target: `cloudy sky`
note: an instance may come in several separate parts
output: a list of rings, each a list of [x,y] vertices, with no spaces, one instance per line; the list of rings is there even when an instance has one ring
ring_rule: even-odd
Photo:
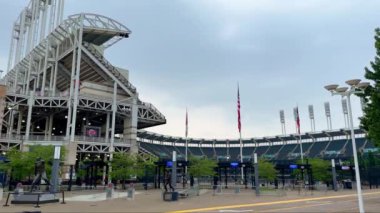
[[[281,134],[279,110],[285,110],[287,133],[295,133],[293,107],[299,106],[302,132],[310,131],[310,121],[308,117],[308,104],[314,105],[316,130],[321,131],[327,128],[323,103],[329,100],[332,110],[332,123],[334,130],[345,127],[340,97],[330,95],[323,89],[324,85],[332,83],[344,84],[345,79],[363,78],[364,69],[375,56],[374,41],[374,29],[380,26],[380,1],[322,0],[276,0],[177,0],[165,1],[143,0],[66,0],[65,9],[65,16],[81,12],[96,13],[111,17],[119,21],[132,30],[132,36],[116,44],[106,51],[106,56],[113,64],[130,70],[130,81],[137,87],[142,100],[153,103],[167,118],[167,124],[147,130],[170,135],[185,136],[185,109],[189,110],[189,136],[199,138],[238,138],[236,105],[237,82],[240,84],[242,123],[242,134],[243,138],[277,135]],[[12,23],[28,0],[2,0],[0,10],[0,69],[6,69]],[[359,98],[353,97],[354,126],[359,124],[358,118],[361,114]]]

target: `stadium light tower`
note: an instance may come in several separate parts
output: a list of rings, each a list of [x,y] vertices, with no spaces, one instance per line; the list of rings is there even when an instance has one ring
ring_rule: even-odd
[[[339,95],[343,97],[347,97],[348,106],[349,126],[351,131],[351,135],[353,152],[355,168],[355,171],[357,190],[359,206],[360,213],[364,213],[363,196],[362,198],[361,184],[359,168],[357,153],[353,123],[353,119],[351,105],[350,96],[353,94],[358,94],[363,93],[365,88],[369,86],[369,82],[359,82],[362,80],[358,79],[352,79],[354,80],[349,80],[345,82],[351,87],[340,87],[339,88],[337,84],[328,85],[324,87],[327,90],[333,95]]]

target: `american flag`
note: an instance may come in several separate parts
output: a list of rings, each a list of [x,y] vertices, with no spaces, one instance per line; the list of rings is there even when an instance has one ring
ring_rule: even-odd
[[[296,121],[297,131],[299,135],[300,133],[300,121],[298,107],[297,105],[295,112],[296,110]]]
[[[238,121],[238,129],[240,133],[241,131],[241,122],[240,107],[240,98],[239,89],[239,85],[238,85],[237,100],[237,105]]]

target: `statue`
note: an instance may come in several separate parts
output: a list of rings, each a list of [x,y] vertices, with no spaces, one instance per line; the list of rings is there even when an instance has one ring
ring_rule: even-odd
[[[50,185],[50,183],[48,179],[47,178],[45,167],[45,161],[39,157],[39,158],[36,159],[35,166],[35,175],[36,175],[32,183],[32,185],[30,191],[31,192],[33,191],[37,184],[39,186],[41,182],[41,178],[42,179],[48,184],[46,185]]]

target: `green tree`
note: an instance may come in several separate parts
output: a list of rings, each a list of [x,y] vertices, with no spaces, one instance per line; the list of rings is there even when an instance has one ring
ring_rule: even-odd
[[[22,152],[17,149],[12,149],[7,152],[6,156],[10,163],[0,163],[0,169],[11,173],[13,179],[18,180],[23,180],[27,178],[31,179],[34,175],[35,169],[35,162],[38,157],[42,158],[45,162],[45,166],[47,175],[50,176],[51,172],[52,163],[54,155],[54,146],[50,145],[46,146],[38,145],[29,146],[29,152]],[[65,151],[64,147],[61,147],[61,159],[64,159]]]
[[[152,162],[144,160],[141,156],[133,154],[124,153],[118,152],[120,153],[115,153],[111,162],[112,168],[111,176],[113,179],[117,179],[122,181],[123,187],[125,190],[125,181],[128,180],[136,178],[143,177],[145,174],[145,169],[152,166]]]
[[[376,55],[374,61],[371,61],[370,64],[371,68],[365,67],[365,78],[373,82],[373,84],[366,88],[364,95],[360,95],[363,99],[365,103],[364,111],[364,115],[361,119],[361,128],[365,129],[368,133],[368,136],[374,144],[378,147],[380,147],[380,30],[378,27],[375,31],[375,43]]]
[[[206,157],[201,157],[189,156],[189,161],[190,163],[188,169],[188,173],[192,176],[194,177],[211,176],[215,175],[215,171],[214,170],[217,166],[217,164],[215,160],[210,159]]]
[[[260,179],[264,179],[268,181],[274,181],[276,177],[277,173],[277,172],[274,165],[270,162],[266,160],[262,159],[259,159],[258,166],[259,173],[259,177]]]
[[[331,162],[329,161],[317,158],[312,158],[314,159],[309,159],[309,163],[312,167],[313,176],[314,180],[326,182],[328,182],[332,180],[332,175],[330,171],[330,168]]]
[[[34,172],[34,164],[35,163],[31,162],[30,155],[21,152],[20,150],[16,149],[12,149],[7,152],[6,156],[9,161],[8,163],[1,163],[0,165],[0,169],[7,172],[11,174],[13,179],[18,180],[22,180],[26,177],[31,176]]]
[[[34,171],[34,164],[37,158],[42,158],[45,162],[45,164],[46,172],[49,177],[50,173],[51,175],[52,163],[54,159],[54,146],[52,145],[45,146],[41,145],[32,145],[34,146],[29,146],[29,152],[26,152],[26,155],[32,163],[33,173]],[[65,157],[66,151],[64,146],[61,146],[60,153],[60,158],[62,161]]]
[[[311,166],[313,178],[316,181],[328,182],[332,180],[332,175],[330,170],[331,162],[327,160],[325,160],[318,158],[312,158],[308,159],[309,166],[310,164]],[[300,173],[299,169],[295,172],[299,174]],[[301,164],[301,160],[296,163]]]

